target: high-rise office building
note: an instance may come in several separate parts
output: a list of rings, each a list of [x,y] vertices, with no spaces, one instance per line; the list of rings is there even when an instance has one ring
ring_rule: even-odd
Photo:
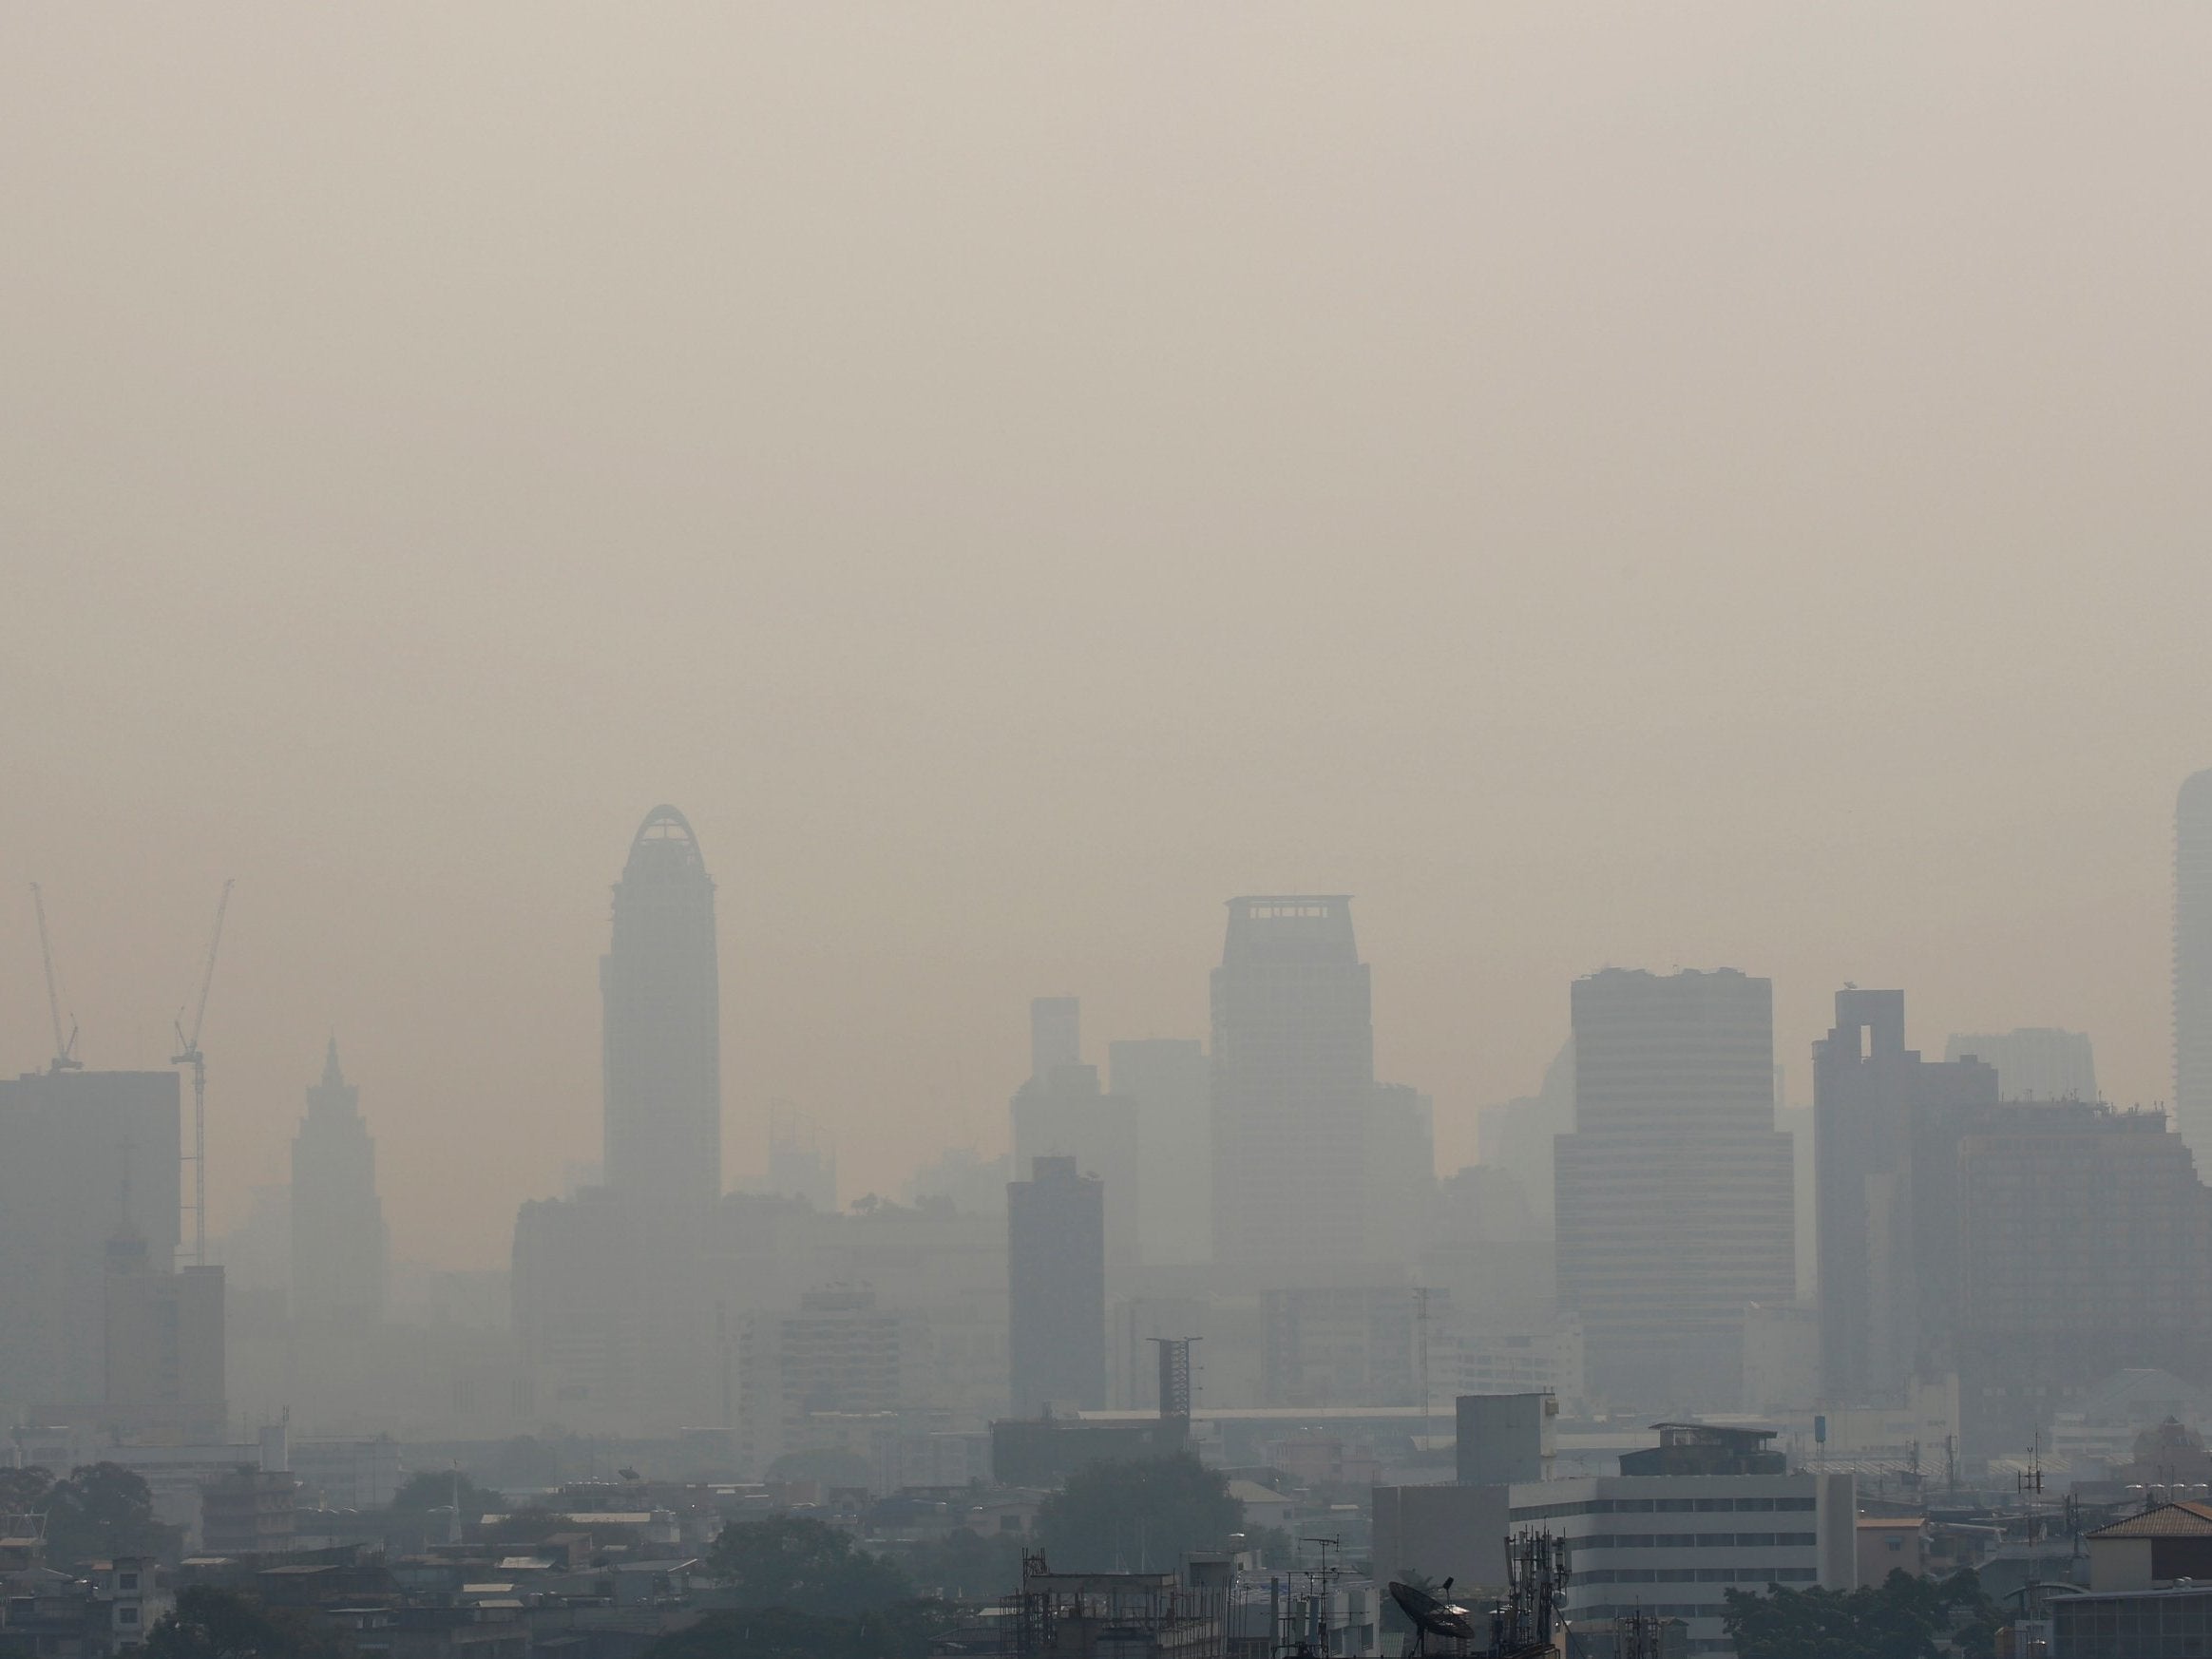
[[[2052,1028],[2019,1028],[2010,1032],[1991,1034],[1953,1034],[1946,1041],[1945,1061],[1974,1058],[1995,1068],[2000,1097],[2012,1101],[2075,1099],[2092,1102],[2102,1097],[2097,1085],[2091,1039],[2086,1034]]]
[[[1790,1300],[1794,1287],[1791,1141],[1774,1126],[1771,982],[1731,969],[1669,975],[1611,969],[1574,982],[1572,998],[1577,1126],[1555,1144],[1557,1266],[1560,1307],[1582,1321],[1590,1390],[1612,1405],[1726,1409],[1740,1396],[1743,1319],[1747,1304]]]
[[[1211,1260],[1212,1249],[1212,1143],[1210,1108],[1210,1071],[1203,1042],[1193,1038],[1115,1040],[1108,1048],[1108,1083],[1113,1094],[1133,1103],[1136,1117],[1138,1256],[1145,1264],[1199,1263]]]
[[[358,1087],[345,1081],[334,1037],[328,1045],[321,1081],[306,1091],[306,1111],[292,1147],[291,1306],[296,1318],[372,1325],[382,1319],[385,1307],[388,1238],[375,1182],[375,1146],[358,1106]]]
[[[1230,901],[1224,954],[1211,978],[1214,1257],[1221,1264],[1262,1269],[1295,1284],[1302,1267],[1359,1260],[1363,1253],[1362,1173],[1374,1078],[1370,972],[1359,957],[1346,895],[1242,896]]]
[[[638,830],[613,898],[611,945],[602,962],[606,1182],[618,1197],[660,1209],[696,1209],[721,1194],[721,1111],[717,958],[713,890],[695,834],[680,810],[666,805],[653,809]]]
[[[2180,788],[2176,810],[2173,986],[2174,1102],[2177,1130],[2200,1160],[2212,1156],[2212,769],[2193,773]]]
[[[1053,1403],[1101,1409],[1105,1399],[1105,1215],[1100,1182],[1080,1173],[1073,1157],[1038,1157],[1031,1178],[1008,1184],[1009,1360],[1013,1416],[1035,1419]]]
[[[177,1073],[76,1071],[36,1073],[0,1083],[0,1397],[62,1420],[105,1399],[107,1244],[121,1230],[142,1241],[151,1268],[166,1273],[180,1246],[180,1084]]]
[[[2194,1381],[2212,1373],[2212,1205],[2185,1143],[2168,1133],[2161,1112],[2117,1113],[2100,1104],[2063,1102],[1990,1106],[1965,1116],[1943,1177],[1949,1194],[1947,1245],[1957,1265],[1957,1344],[1962,1443],[1973,1453],[2017,1452],[2096,1384],[2125,1368],[2161,1368]]]
[[[158,1437],[189,1442],[217,1442],[224,1437],[227,1416],[224,1388],[224,1270],[220,1267],[190,1266],[176,1269],[151,1260],[145,1241],[125,1224],[107,1242],[104,1287],[104,1388],[100,1424],[127,1438]]]
[[[1950,1316],[1942,1287],[1950,1275],[1929,1229],[1941,1227],[1947,1202],[1939,1188],[1915,1179],[1916,1148],[1941,1135],[1955,1112],[1998,1100],[1998,1073],[1974,1058],[1929,1063],[1904,1045],[1904,993],[1854,987],[1837,992],[1835,1028],[1814,1047],[1818,1274],[1824,1398],[1839,1406],[1884,1403],[1900,1399],[1914,1376],[1931,1374],[1947,1363]]]
[[[1102,1091],[1096,1067],[1080,1063],[1078,1004],[1075,998],[1043,998],[1032,1001],[1032,1074],[1010,1099],[1014,1170],[1026,1172],[1039,1157],[1073,1156],[1080,1173],[1103,1182],[1106,1259],[1109,1272],[1118,1284],[1139,1262],[1142,1195],[1137,1105],[1130,1099]]]

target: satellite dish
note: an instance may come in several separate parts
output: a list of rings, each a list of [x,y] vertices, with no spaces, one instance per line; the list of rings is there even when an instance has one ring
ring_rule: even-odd
[[[1423,1635],[1431,1635],[1454,1641],[1474,1641],[1478,1634],[1470,1610],[1461,1605],[1443,1600],[1424,1591],[1402,1582],[1392,1581],[1388,1587],[1392,1598]]]

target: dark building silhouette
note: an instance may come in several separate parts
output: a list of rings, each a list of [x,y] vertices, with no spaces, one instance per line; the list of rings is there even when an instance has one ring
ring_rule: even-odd
[[[1557,1270],[1560,1306],[1583,1322],[1588,1386],[1597,1398],[1615,1404],[1731,1408],[1741,1394],[1743,1321],[1747,1304],[1789,1301],[1795,1290],[1792,1145],[1775,1120],[1771,982],[1730,969],[1670,975],[1610,969],[1575,982],[1572,995],[1577,1127],[1555,1141]]]
[[[1230,901],[1223,958],[1211,978],[1214,1257],[1221,1264],[1268,1269],[1294,1283],[1301,1267],[1356,1261],[1363,1254],[1362,1198],[1368,1116],[1374,1087],[1370,974],[1358,954],[1346,895],[1242,896]]]
[[[721,1195],[721,1129],[717,962],[713,888],[695,834],[680,810],[663,804],[650,811],[633,840],[620,880],[613,891],[611,947],[601,963],[603,1014],[606,1183],[617,1195],[659,1208],[696,1209]]]
[[[2212,1156],[2212,769],[2190,775],[2180,788],[2176,810],[2173,987],[2174,1096],[2176,1128],[2198,1158]]]
[[[1824,1398],[1838,1404],[1886,1402],[1898,1399],[1914,1377],[1951,1368],[1949,1284],[1955,1276],[1939,1241],[1948,1235],[1950,1200],[1938,1184],[1915,1178],[1915,1147],[1944,1142],[1954,1133],[1958,1113],[1998,1099],[1998,1074],[1976,1058],[1933,1063],[1904,1046],[1904,999],[1901,990],[1846,988],[1836,995],[1836,1027],[1814,1047],[1815,1125],[1819,1287]]]
[[[306,1091],[306,1112],[292,1147],[291,1301],[296,1317],[374,1325],[385,1310],[388,1238],[376,1188],[374,1143],[358,1108],[358,1088],[344,1079],[334,1037],[329,1043],[321,1081]]]
[[[1075,1157],[1036,1158],[1031,1179],[1008,1184],[1009,1360],[1013,1415],[1019,1419],[1038,1418],[1055,1403],[1096,1409],[1105,1405],[1105,1208],[1101,1182],[1079,1173]]]

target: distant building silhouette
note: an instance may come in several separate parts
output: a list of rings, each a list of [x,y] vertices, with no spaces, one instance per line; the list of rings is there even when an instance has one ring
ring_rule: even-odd
[[[2178,1131],[2200,1161],[2212,1156],[2212,769],[2192,774],[2180,788],[2176,810],[2173,979],[2174,1111]]]
[[[709,1203],[721,1194],[721,1116],[717,962],[713,888],[695,835],[683,813],[665,804],[650,811],[634,838],[613,898],[611,947],[602,959],[606,1181],[617,1195],[656,1207],[691,1209]]]
[[[103,1288],[104,1383],[100,1426],[127,1438],[200,1443],[220,1442],[226,1430],[224,1272],[220,1267],[193,1266],[176,1269],[151,1260],[145,1239],[125,1221],[108,1240]]]
[[[1203,1042],[1192,1038],[1116,1040],[1108,1047],[1109,1089],[1134,1104],[1136,1118],[1138,1256],[1145,1264],[1203,1263],[1212,1254],[1212,1141],[1210,1107],[1210,1071]]]
[[[306,1090],[306,1110],[292,1150],[291,1303],[295,1317],[373,1325],[385,1315],[388,1239],[376,1187],[374,1143],[358,1108],[358,1088],[344,1079],[334,1037],[329,1043],[321,1081]]]
[[[1941,1137],[1958,1111],[1997,1101],[2000,1082],[1994,1068],[1973,1058],[1931,1063],[1904,1046],[1903,991],[1850,988],[1836,993],[1836,1025],[1814,1049],[1816,1171],[1822,1384],[1826,1401],[1842,1406],[1898,1401],[1914,1377],[1950,1368],[1949,1339],[1953,1316],[1944,1288],[1952,1274],[1941,1240],[1949,1234],[1950,1199],[1925,1170],[1916,1172],[1916,1151]]]
[[[1969,1115],[1938,1176],[1954,1198],[1952,1244],[1957,1262],[1957,1336],[1962,1449],[1976,1454],[2017,1451],[2060,1410],[2069,1409],[2123,1367],[2157,1367],[2201,1382],[2212,1375],[2212,1206],[2184,1142],[2167,1132],[2163,1113],[2116,1113],[2099,1103],[2062,1102],[1991,1106]]]
[[[1080,1062],[1079,1008],[1077,998],[1039,998],[1031,1003],[1033,1072],[1010,1101],[1014,1170],[1026,1172],[1039,1157],[1074,1156],[1081,1173],[1096,1176],[1104,1185],[1106,1259],[1110,1274],[1118,1285],[1138,1263],[1142,1205],[1137,1103],[1101,1090],[1097,1068]]]
[[[1357,1260],[1363,1252],[1362,1201],[1368,1119],[1374,1083],[1370,974],[1357,953],[1348,897],[1342,895],[1242,896],[1230,900],[1223,957],[1211,979],[1214,1257],[1222,1265],[1272,1269],[1295,1285],[1302,1266]]]
[[[1479,1164],[1510,1173],[1521,1188],[1532,1213],[1549,1227],[1554,1195],[1554,1137],[1573,1130],[1573,1046],[1571,1037],[1546,1069],[1538,1094],[1478,1108],[1478,1154]]]
[[[1795,1289],[1791,1143],[1774,1125],[1771,982],[1726,969],[1665,976],[1609,968],[1572,986],[1577,1126],[1555,1145],[1557,1268],[1560,1307],[1581,1318],[1590,1389],[1611,1404],[1730,1408],[1741,1392],[1742,1331],[1746,1304],[1789,1300]]]
[[[32,1074],[0,1083],[0,1397],[40,1414],[32,1421],[61,1421],[100,1406],[105,1395],[107,1246],[121,1225],[143,1243],[150,1271],[168,1272],[180,1243],[180,1082],[176,1072],[104,1072],[82,1070]]]
[[[1100,1182],[1080,1173],[1073,1157],[1038,1157],[1031,1179],[1010,1183],[1008,1192],[1009,1361],[1013,1416],[1023,1419],[1039,1417],[1050,1404],[1061,1403],[1097,1409],[1105,1403],[1105,1212]]]
[[[2092,1102],[2102,1097],[2096,1080],[2092,1042],[2088,1035],[2051,1028],[2020,1028],[2002,1034],[1955,1034],[1946,1040],[1945,1060],[1975,1058],[1995,1068],[2000,1097],[2009,1100],[2053,1100],[2070,1097]]]

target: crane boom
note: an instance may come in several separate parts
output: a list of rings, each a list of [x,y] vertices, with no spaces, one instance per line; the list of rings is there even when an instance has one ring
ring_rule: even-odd
[[[235,879],[226,879],[221,890],[202,975],[190,1038],[184,1046],[188,1051],[197,1052],[201,1031],[230,895],[235,883]]]
[[[205,1067],[200,1040],[229,900],[235,881],[227,878],[221,889],[202,974],[190,1037],[185,1036],[181,1008],[176,1025],[180,1048],[171,1064],[192,1066],[194,1092],[193,1150],[184,1159],[193,1165],[194,1184],[192,1210],[194,1221],[193,1263],[197,1266],[205,1266]]]
[[[82,1068],[75,1055],[77,1028],[73,1014],[66,1039],[62,1027],[62,1013],[41,887],[35,882],[30,884],[39,932],[46,986],[54,1040],[54,1055],[49,1067],[52,1073]]]

